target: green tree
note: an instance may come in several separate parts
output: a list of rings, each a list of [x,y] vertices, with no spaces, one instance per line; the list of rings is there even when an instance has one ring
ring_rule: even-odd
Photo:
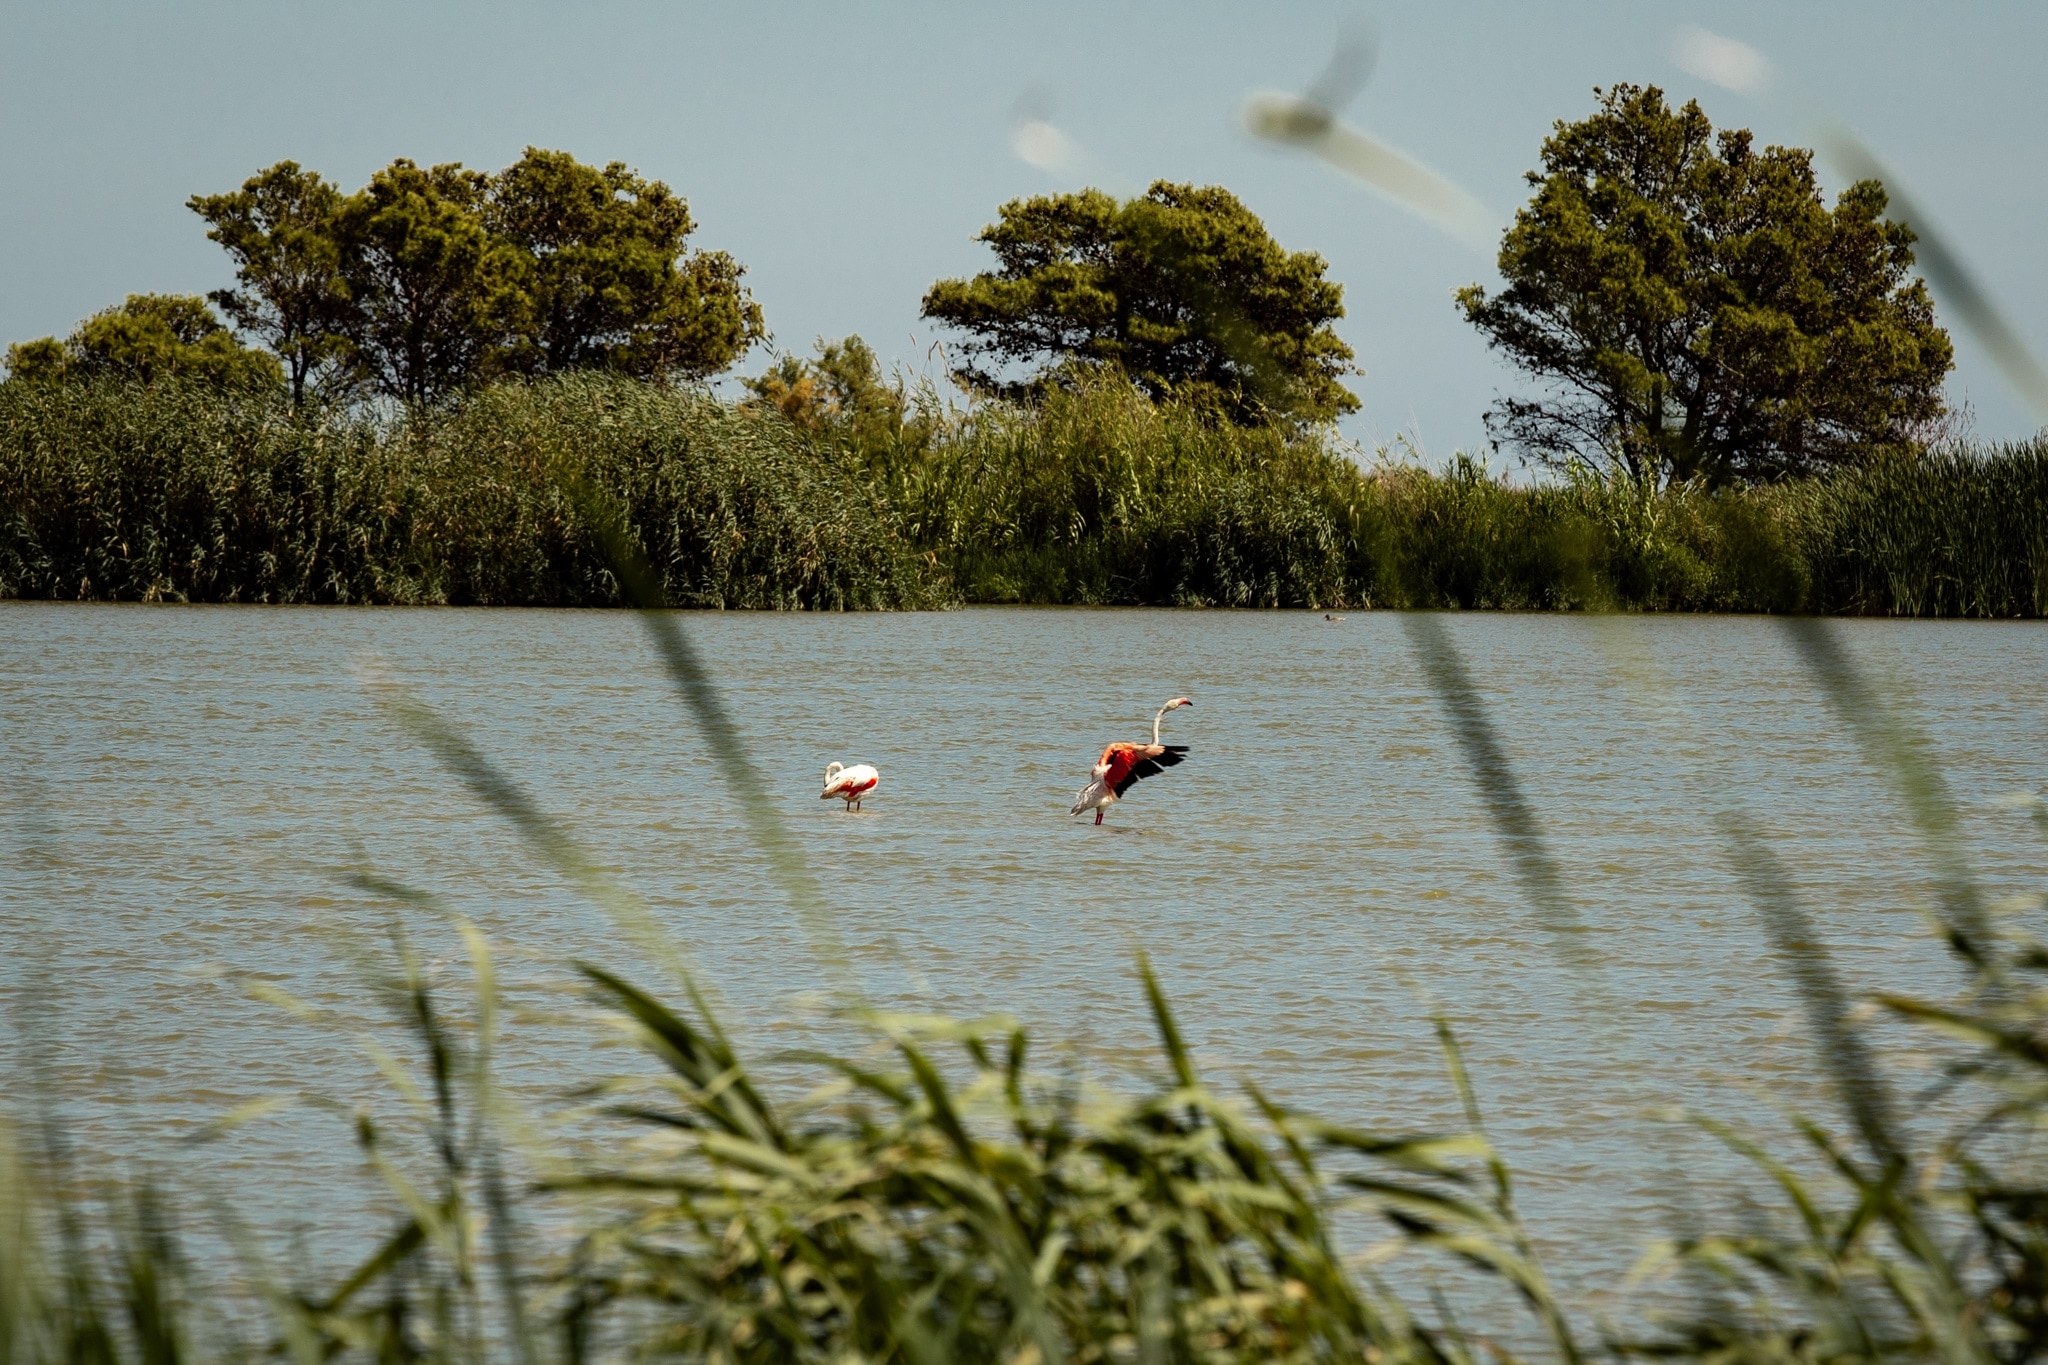
[[[1802,473],[1909,443],[1915,429],[1942,413],[1941,385],[1953,359],[1923,283],[1911,275],[1913,233],[1884,217],[1886,194],[1877,181],[1858,181],[1825,206],[1806,150],[1770,147],[1758,153],[1747,130],[1715,133],[1696,102],[1672,112],[1657,88],[1622,84],[1598,92],[1599,112],[1579,123],[1558,123],[1528,181],[1536,191],[1505,234],[1498,263],[1507,287],[1492,295],[1476,284],[1460,291],[1457,302],[1494,348],[1552,389],[1545,399],[1503,399],[1488,416],[1496,437],[1557,465],[1586,460],[1643,476],[1731,482]]]
[[[208,237],[223,246],[235,261],[238,289],[213,291],[209,296],[238,329],[261,340],[284,364],[295,405],[304,401],[309,383],[345,374],[349,348],[345,335],[351,309],[336,221],[343,197],[335,186],[291,161],[282,161],[246,180],[237,192],[190,198],[187,205],[209,224]]]
[[[1055,378],[1063,363],[1117,367],[1155,399],[1171,396],[1213,406],[1239,423],[1322,421],[1357,408],[1357,398],[1340,383],[1354,355],[1329,325],[1343,315],[1340,286],[1323,278],[1328,264],[1316,253],[1283,251],[1256,217],[1228,190],[1160,182],[1143,196],[1121,202],[1099,191],[1010,201],[977,237],[995,250],[1000,268],[964,280],[941,280],[924,296],[922,315],[967,333],[959,376],[981,391],[1018,397]],[[1004,376],[1020,364],[1040,367],[1020,378]]]
[[[843,433],[862,445],[889,438],[902,430],[910,402],[902,383],[885,381],[877,354],[856,334],[835,342],[815,340],[816,359],[804,359],[784,352],[762,375],[741,381],[752,396],[748,404],[758,409],[771,408],[806,430]]]
[[[514,346],[525,303],[525,257],[490,232],[484,216],[490,177],[451,163],[424,169],[402,157],[375,174],[363,190],[343,201],[334,217],[348,302],[342,325],[365,380],[375,392],[408,403],[435,402],[482,378]]]
[[[275,356],[244,346],[199,296],[140,294],[88,318],[62,343],[51,337],[11,346],[6,357],[11,377],[27,381],[111,377],[146,382],[170,378],[207,383],[223,389],[281,386],[284,376]]]
[[[695,226],[686,202],[662,182],[645,180],[617,161],[600,168],[581,164],[568,154],[529,147],[520,161],[491,178],[485,220],[493,235],[522,254],[514,338],[504,367],[534,374],[598,367],[650,378],[698,378],[723,371],[766,334],[761,311],[740,281],[745,269],[727,253],[685,250]]]
[[[64,343],[52,336],[9,345],[5,362],[11,379],[26,382],[47,382],[65,378],[70,362],[70,355]]]

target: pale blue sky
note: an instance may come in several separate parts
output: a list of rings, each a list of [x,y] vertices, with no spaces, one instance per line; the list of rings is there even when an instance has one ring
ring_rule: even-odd
[[[780,345],[806,351],[814,336],[861,332],[885,355],[921,367],[933,334],[917,322],[917,300],[934,278],[980,269],[987,254],[970,239],[1005,198],[1073,185],[1021,162],[1009,149],[1010,113],[1027,90],[1123,189],[1160,177],[1228,185],[1292,248],[1323,252],[1347,294],[1343,333],[1360,354],[1363,409],[1346,430],[1371,443],[1411,431],[1434,457],[1481,444],[1480,412],[1513,378],[1453,312],[1451,290],[1493,276],[1489,262],[1309,159],[1253,144],[1237,120],[1249,89],[1300,87],[1319,69],[1346,18],[1368,14],[1382,34],[1378,71],[1348,117],[1466,186],[1505,222],[1551,121],[1588,113],[1595,83],[1652,82],[1772,141],[1799,137],[1786,116],[1683,74],[1668,55],[1677,28],[1692,23],[1756,45],[1786,76],[1853,123],[1933,211],[2038,354],[2048,353],[2048,104],[2039,93],[2048,4],[1337,3],[992,5],[295,3],[201,0],[172,4],[0,2],[0,342],[57,332],[130,291],[202,291],[228,283],[226,260],[182,203],[189,194],[229,189],[262,165],[292,157],[353,189],[396,155],[497,169],[534,143],[598,162],[619,158],[685,193],[702,225],[696,242],[738,255]],[[1965,336],[1950,396],[1972,402],[1982,436],[2023,436],[2037,424]]]

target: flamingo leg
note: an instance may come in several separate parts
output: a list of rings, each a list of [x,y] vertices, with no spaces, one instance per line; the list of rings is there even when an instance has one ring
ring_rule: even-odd
[[[1094,823],[1099,827],[1103,822],[1104,811],[1098,808]]]

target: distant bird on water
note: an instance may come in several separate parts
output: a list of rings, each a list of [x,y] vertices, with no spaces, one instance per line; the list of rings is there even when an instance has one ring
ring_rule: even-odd
[[[821,799],[837,797],[843,800],[848,811],[858,811],[863,798],[874,793],[879,781],[878,770],[871,765],[859,764],[849,767],[833,761],[826,768]]]
[[[1194,704],[1188,697],[1177,697],[1166,703],[1155,716],[1152,741],[1149,745],[1115,741],[1106,747],[1092,771],[1092,782],[1078,793],[1070,814],[1079,815],[1092,808],[1096,811],[1095,825],[1102,825],[1104,811],[1119,799],[1132,784],[1182,762],[1187,752],[1186,745],[1165,745],[1160,742],[1160,725],[1167,711]]]

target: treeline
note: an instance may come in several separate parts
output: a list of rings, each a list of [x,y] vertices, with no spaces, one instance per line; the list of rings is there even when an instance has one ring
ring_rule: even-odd
[[[293,403],[377,396],[415,405],[436,403],[493,379],[595,370],[660,380],[697,379],[724,371],[766,335],[761,312],[742,283],[744,268],[727,253],[687,248],[695,226],[686,202],[662,182],[644,179],[620,163],[586,166],[565,153],[529,148],[517,163],[494,174],[398,159],[352,195],[292,161],[279,162],[229,193],[195,196],[187,203],[234,261],[237,286],[198,297],[139,294],[84,321],[67,339],[45,338],[9,347],[10,377],[28,382],[67,378],[186,379],[221,388],[259,388],[287,382]]]
[[[1883,185],[1861,180],[1826,205],[1807,150],[1756,146],[1746,129],[1715,129],[1695,102],[1673,110],[1656,87],[1615,84],[1588,118],[1555,126],[1496,260],[1504,286],[1458,291],[1462,314],[1535,388],[1501,400],[1486,416],[1494,441],[1556,471],[1596,469],[1659,482],[1756,483],[1887,461],[1926,446],[1949,420],[1941,389],[1954,355],[1915,267],[1912,230],[1890,217]],[[11,346],[9,383],[104,377],[199,380],[220,389],[288,385],[294,403],[376,397],[411,407],[441,405],[490,382],[594,371],[664,382],[700,380],[730,369],[768,333],[732,256],[687,247],[695,224],[681,196],[617,162],[600,168],[533,147],[496,174],[398,159],[351,195],[289,160],[257,173],[238,190],[187,201],[234,262],[236,286],[202,298],[140,294],[85,321],[71,334]],[[1031,404],[1085,381],[1117,380],[1216,422],[1301,435],[1356,409],[1354,353],[1337,333],[1344,292],[1318,253],[1286,249],[1230,190],[1162,181],[1126,200],[1094,190],[1008,201],[976,237],[994,254],[994,268],[931,285],[919,313],[950,335],[950,379],[978,397]],[[754,385],[804,368],[785,352]]]
[[[873,354],[852,338],[762,377],[744,404],[608,374],[489,385],[452,407],[392,410],[290,401],[279,391],[123,382],[0,385],[0,596],[72,600],[611,605],[623,600],[591,524],[592,505],[617,509],[680,606],[798,609],[920,608],[956,602],[1810,612],[1975,617],[2041,616],[2048,607],[2048,443],[1904,455],[1811,479],[1721,489],[1588,472],[1546,487],[1514,487],[1462,456],[1439,474],[1405,462],[1360,463],[1330,436],[1216,422],[1202,406],[1152,400],[1126,383],[1086,377],[1031,404],[947,405],[935,392],[882,382]]]
[[[682,606],[903,609],[958,602],[1790,611],[2006,616],[2043,612],[2042,446],[1938,454],[1949,351],[1880,186],[1865,182],[1825,207],[1805,153],[1752,147],[1648,87],[1619,86],[1544,143],[1537,193],[1502,241],[1503,291],[1465,290],[1460,306],[1502,354],[1555,391],[1491,414],[1498,435],[1555,475],[1544,487],[1514,488],[1462,456],[1442,472],[1355,456],[1330,423],[1355,407],[1341,289],[1316,253],[1285,250],[1227,189],[1160,182],[1130,200],[1091,191],[1010,201],[981,233],[995,268],[931,286],[920,311],[957,338],[949,379],[970,401],[893,380],[859,337],[775,357],[735,405],[701,390],[767,336],[737,260],[693,247],[689,206],[664,183],[535,147],[497,173],[397,160],[352,194],[288,160],[188,205],[234,261],[235,285],[206,297],[139,294],[56,337],[11,346],[0,394],[0,596],[62,599],[603,605],[622,600],[591,517],[621,517]],[[1663,336],[1675,326],[1698,343],[1617,360],[1601,337]],[[1662,283],[1615,294],[1619,278]]]

